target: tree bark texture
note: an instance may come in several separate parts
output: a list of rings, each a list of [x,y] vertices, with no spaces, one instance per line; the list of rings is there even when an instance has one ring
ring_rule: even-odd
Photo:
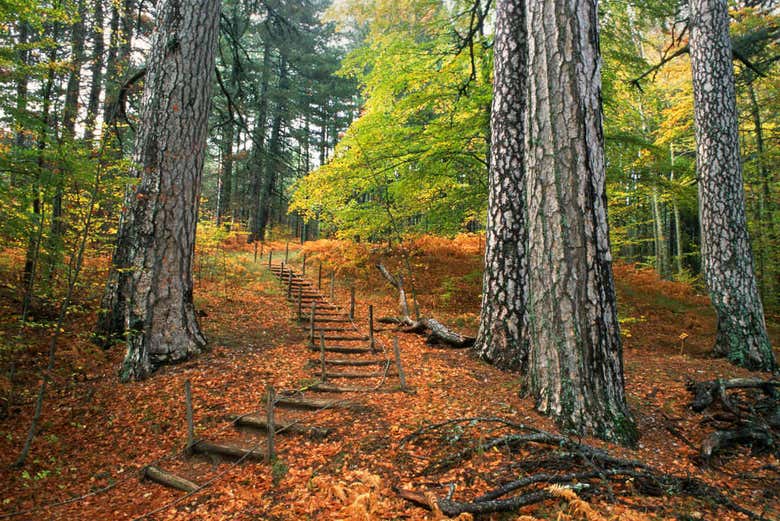
[[[602,122],[600,62],[596,0],[531,0],[529,4],[527,23],[529,73],[528,80],[528,125],[526,139],[528,226],[528,275],[529,370],[527,384],[540,411],[553,417],[566,430],[624,443],[632,443],[636,438],[636,430],[625,401],[621,342],[618,324],[608,231]]]
[[[526,370],[528,351],[525,328],[527,269],[525,247],[527,235],[525,217],[524,119],[526,106],[527,60],[526,51],[525,0],[498,0],[496,8],[493,101],[491,113],[491,134],[488,215],[486,231],[486,245],[480,325],[474,349],[480,357],[503,369]]]
[[[762,305],[756,282],[746,222],[744,192],[740,158],[735,86],[727,4],[725,0],[690,0],[690,50],[694,99],[694,118],[697,149],[697,167],[703,270],[717,318],[717,334],[714,350],[715,354],[728,357],[735,364],[754,370],[772,370],[776,364],[766,330]]]
[[[115,302],[122,304],[128,349],[119,375],[123,381],[146,378],[159,364],[181,361],[199,352],[205,345],[205,339],[199,328],[193,304],[192,268],[202,169],[204,160],[211,87],[220,5],[218,0],[164,0],[158,9],[158,22],[149,59],[133,162],[141,179],[124,214],[118,238],[126,247],[125,267],[117,278]]]

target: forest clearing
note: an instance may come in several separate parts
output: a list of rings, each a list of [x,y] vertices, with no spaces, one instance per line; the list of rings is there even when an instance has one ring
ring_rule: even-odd
[[[774,0],[8,0],[0,8],[0,519],[516,520],[780,520],[780,253],[779,12]]]

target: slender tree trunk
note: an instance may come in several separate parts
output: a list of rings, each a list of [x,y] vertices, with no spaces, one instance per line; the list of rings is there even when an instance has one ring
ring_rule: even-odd
[[[726,0],[690,0],[690,48],[694,101],[694,118],[697,149],[697,174],[699,181],[699,205],[702,239],[701,251],[705,278],[718,319],[717,335],[714,351],[716,355],[728,357],[735,364],[754,370],[772,370],[775,366],[775,359],[767,336],[762,305],[756,282],[746,220],[744,192],[740,159],[735,87]]]
[[[676,196],[673,200],[673,211],[675,226],[675,258],[676,272],[679,276],[683,271],[683,258],[682,237],[681,235],[682,231],[679,208]],[[674,180],[674,167],[675,157],[673,144],[670,144],[670,164],[672,168],[670,175],[670,179]]]
[[[250,194],[251,198],[250,215],[250,232],[248,242],[262,241],[264,237],[262,227],[262,195],[265,169],[264,168],[266,151],[265,146],[266,124],[268,108],[268,94],[271,70],[271,52],[270,43],[266,41],[264,50],[261,86],[258,99],[259,103],[255,127],[253,132],[254,136],[250,164]]]
[[[759,251],[758,256],[760,278],[759,280],[762,296],[765,300],[776,294],[774,291],[777,286],[775,279],[780,273],[776,267],[769,268],[765,258],[772,256],[773,249],[777,244],[777,224],[773,219],[775,203],[771,195],[770,187],[771,177],[766,161],[763,128],[760,110],[755,90],[753,84],[749,82],[748,87],[751,104],[751,116],[753,120],[756,142],[757,162],[760,184],[758,192],[758,228],[760,235],[758,242]]]
[[[526,146],[528,219],[528,271],[529,275],[528,314],[530,341],[528,387],[535,398],[538,410],[553,417],[566,430],[624,443],[633,443],[637,434],[625,400],[621,341],[618,323],[610,252],[605,189],[604,141],[602,127],[601,82],[596,0],[530,0],[527,20],[529,87]]]
[[[103,5],[103,0],[95,0],[94,5],[94,17],[91,38],[93,42],[93,49],[90,68],[91,78],[88,103],[87,104],[84,139],[87,143],[91,143],[94,139],[97,116],[100,104],[100,95],[102,90],[103,72],[103,56],[105,52],[105,47],[103,35],[104,14]]]
[[[152,42],[141,110],[141,120],[135,145],[134,165],[141,180],[134,193],[118,238],[127,244],[127,270],[122,273],[117,288],[124,291],[113,300],[123,302],[124,324],[127,333],[127,350],[120,374],[122,381],[146,378],[158,365],[183,360],[199,352],[206,344],[199,327],[193,303],[192,271],[199,196],[206,141],[211,85],[220,6],[219,0],[163,0],[158,9],[158,25]]]
[[[129,62],[134,26],[134,16],[135,0],[117,0],[113,5],[111,23],[111,34],[109,42],[109,52],[107,58],[105,96],[103,118],[107,132],[116,132],[115,126],[117,115],[115,108],[120,88]],[[118,137],[122,137],[120,132]]]
[[[16,123],[14,144],[19,148],[24,148],[27,144],[27,140],[25,136],[25,122],[27,118],[29,81],[27,70],[29,63],[30,52],[26,47],[30,33],[30,27],[27,22],[23,21],[18,23],[18,29],[19,33],[17,41],[18,48],[17,55],[19,70],[16,77],[16,113],[15,117]],[[17,174],[11,171],[10,180],[10,185],[13,189],[17,184]]]
[[[661,278],[667,279],[669,276],[669,261],[667,237],[664,232],[664,222],[657,189],[653,187],[651,195],[651,201],[653,217],[655,266],[657,272]]]
[[[219,180],[218,201],[217,214],[216,218],[218,227],[223,222],[224,218],[230,214],[232,187],[233,165],[233,152],[232,147],[234,139],[234,128],[232,122],[228,122],[223,128],[221,139],[222,153],[222,166]]]
[[[527,66],[525,23],[525,0],[498,0],[496,8],[496,25],[495,29],[493,103],[491,114],[491,130],[488,214],[486,230],[486,245],[480,325],[474,349],[480,357],[503,369],[525,370],[528,354],[525,318],[527,271],[525,247],[527,234],[525,216],[524,120],[526,107]]]

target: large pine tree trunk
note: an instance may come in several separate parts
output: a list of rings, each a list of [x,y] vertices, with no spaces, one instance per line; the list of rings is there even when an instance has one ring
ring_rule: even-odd
[[[534,394],[538,410],[554,417],[563,429],[629,444],[636,439],[636,431],[625,401],[621,342],[617,316],[608,232],[602,123],[601,83],[596,0],[530,0],[527,23],[529,77],[526,147],[529,251],[528,259],[529,291],[528,295],[529,353],[528,389]]]
[[[491,117],[491,137],[488,214],[481,314],[479,331],[474,348],[479,356],[500,368],[525,370],[527,358],[527,342],[525,336],[525,311],[527,278],[525,249],[526,235],[524,194],[525,172],[523,160],[524,119],[526,104],[526,67],[525,0],[499,0],[496,7],[496,20],[493,98]]]
[[[220,7],[219,0],[163,0],[158,9],[158,24],[148,62],[139,128],[135,144],[134,164],[141,179],[126,211],[118,239],[127,244],[127,270],[116,289],[126,291],[113,300],[123,304],[124,326],[127,332],[127,351],[120,374],[121,380],[142,379],[159,365],[185,359],[201,350],[205,345],[205,339],[199,328],[193,304],[192,268],[200,188],[207,132],[211,84]]]
[[[755,278],[746,222],[744,192],[739,151],[737,109],[727,6],[726,0],[690,0],[690,49],[694,99],[694,118],[697,147],[697,169],[702,240],[702,256],[704,275],[717,316],[717,335],[714,351],[718,356],[726,356],[734,363],[753,370],[772,370],[776,364],[766,332],[762,305]]]

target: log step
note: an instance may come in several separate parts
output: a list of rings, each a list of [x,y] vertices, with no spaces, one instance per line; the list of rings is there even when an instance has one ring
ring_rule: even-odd
[[[342,336],[335,335],[331,336],[325,335],[324,338],[325,341],[368,341],[370,337],[366,336],[346,336],[342,335]]]
[[[309,410],[316,410],[328,408],[352,408],[356,406],[351,402],[343,400],[336,400],[309,398],[285,397],[277,397],[276,404],[278,408]]]
[[[143,478],[165,486],[189,493],[195,492],[201,488],[198,484],[154,466],[148,466],[143,469],[142,476]]]
[[[339,386],[326,383],[319,383],[307,389],[317,392],[346,393],[350,392],[359,393],[366,393],[377,392],[377,389],[370,387],[357,387]]]
[[[327,346],[323,349],[327,352],[346,354],[372,353],[371,349],[367,347],[353,346],[341,346],[338,345],[334,346]],[[320,351],[320,346],[310,346],[311,351]]]
[[[346,366],[361,367],[379,365],[384,365],[388,361],[383,359],[369,359],[365,360],[357,359],[326,359],[325,361],[326,365],[339,366]],[[309,366],[319,367],[320,361],[319,359],[309,359]]]
[[[395,376],[397,375],[394,372],[388,371],[387,375],[383,372],[369,373],[358,373],[336,372],[326,372],[325,375],[326,379],[336,379],[340,378],[349,379],[374,378],[380,378],[384,376]]]
[[[346,318],[347,319],[331,318],[319,318],[319,319],[315,317],[315,323],[320,323],[318,322],[327,323],[350,323],[351,321],[350,319]]]
[[[319,439],[324,438],[331,432],[331,429],[319,427],[307,426],[299,423],[281,422],[274,423],[275,432],[280,433],[282,432],[294,434],[300,434]],[[255,415],[247,415],[239,416],[235,415],[231,417],[237,427],[245,427],[268,432],[267,418]]]
[[[207,441],[199,441],[194,443],[191,447],[192,453],[205,454],[211,454],[234,459],[238,459],[242,458],[260,461],[265,458],[265,451],[259,448],[251,450],[246,449],[237,446],[212,443]]]
[[[319,327],[315,326],[315,331],[330,332],[341,332],[339,331],[355,332],[356,330],[355,328],[349,327]]]

